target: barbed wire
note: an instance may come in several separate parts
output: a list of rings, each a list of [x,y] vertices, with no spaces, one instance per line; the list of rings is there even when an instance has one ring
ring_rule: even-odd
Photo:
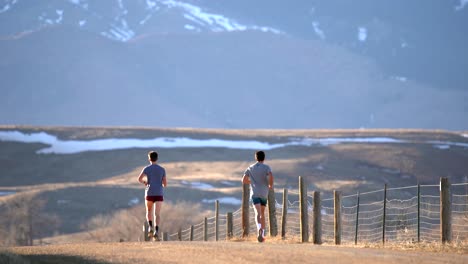
[[[436,188],[440,188],[440,184],[435,185],[417,185],[382,189],[341,196],[341,222],[342,242],[346,243],[361,242],[378,242],[382,240],[385,233],[385,241],[404,242],[413,242],[419,239],[423,241],[435,241],[440,240],[440,194]],[[242,207],[232,213],[232,233],[228,234],[228,219],[227,214],[220,214],[217,219],[213,216],[207,217],[206,222],[207,229],[205,231],[205,221],[196,224],[180,232],[181,239],[187,242],[191,238],[196,241],[214,241],[218,235],[218,240],[226,240],[229,234],[233,237],[241,237],[244,233],[242,223]],[[285,206],[282,199],[275,199],[274,203],[276,207],[276,222],[281,228],[283,216],[286,220],[284,233],[287,237],[299,239],[301,232],[301,220],[299,191],[288,189],[288,198]],[[458,240],[468,240],[468,187],[468,183],[450,184],[455,187],[451,194],[452,232]],[[334,205],[334,197],[321,200],[319,209],[321,222],[322,240],[326,242],[333,241],[335,232]],[[309,234],[312,232],[314,217],[314,204],[313,195],[307,193],[307,211]],[[256,234],[257,228],[255,212],[252,206],[249,206],[249,234]],[[265,233],[270,232],[270,221],[268,212],[265,212]],[[170,235],[168,240],[179,240],[179,232]],[[283,212],[283,208],[288,210]]]

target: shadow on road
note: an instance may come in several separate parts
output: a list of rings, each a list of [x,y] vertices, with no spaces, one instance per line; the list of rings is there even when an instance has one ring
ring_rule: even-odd
[[[8,252],[0,252],[0,263],[5,264],[61,264],[65,263],[70,264],[107,264],[111,262],[106,262],[78,256],[53,255],[45,255],[41,254],[35,255],[20,255]]]

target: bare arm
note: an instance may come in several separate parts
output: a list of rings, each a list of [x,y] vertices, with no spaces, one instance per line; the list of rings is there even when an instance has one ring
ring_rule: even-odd
[[[269,189],[273,189],[274,179],[272,172],[269,172]]]
[[[163,177],[162,180],[162,185],[163,187],[167,187],[167,184],[166,177]]]
[[[138,178],[138,182],[146,185],[148,183],[143,179],[146,177],[146,173],[145,175],[142,171]]]
[[[242,179],[242,183],[245,184],[250,184],[251,183],[250,178],[248,175],[244,175]]]

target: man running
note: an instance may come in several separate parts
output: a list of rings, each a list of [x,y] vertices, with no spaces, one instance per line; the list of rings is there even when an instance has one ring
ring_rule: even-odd
[[[242,180],[243,184],[251,184],[251,197],[254,207],[256,219],[257,228],[258,232],[258,242],[263,242],[265,234],[264,235],[265,225],[265,217],[264,213],[268,198],[269,189],[273,189],[273,176],[270,167],[264,163],[265,157],[265,153],[262,151],[257,151],[255,154],[256,163],[249,166],[244,173]]]
[[[156,163],[158,159],[158,153],[154,151],[148,152],[148,157],[150,164],[144,168],[138,178],[138,181],[146,186],[145,191],[146,216],[149,226],[149,230],[148,237],[154,237],[155,240],[159,240],[160,211],[164,200],[163,197],[163,187],[167,187],[165,169],[157,164]],[[156,221],[154,230],[153,227],[153,221],[154,217]],[[155,209],[153,212],[153,205],[155,203]]]

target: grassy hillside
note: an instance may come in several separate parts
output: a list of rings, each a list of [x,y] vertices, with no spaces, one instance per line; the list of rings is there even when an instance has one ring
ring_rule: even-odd
[[[272,168],[278,192],[285,188],[297,188],[298,176],[305,177],[310,191],[319,190],[323,192],[324,197],[330,197],[334,188],[346,194],[362,191],[381,189],[385,183],[390,187],[395,187],[422,184],[437,184],[440,177],[449,177],[451,182],[464,182],[468,173],[468,148],[452,146],[447,149],[441,149],[425,142],[433,140],[468,143],[468,139],[455,132],[418,130],[244,130],[135,128],[77,127],[31,127],[3,126],[0,131],[15,130],[26,132],[46,132],[65,140],[87,140],[109,138],[132,138],[147,139],[159,137],[185,137],[203,139],[255,140],[272,143],[283,142],[293,137],[325,138],[330,137],[386,137],[409,140],[409,143],[394,144],[384,143],[351,143],[330,145],[290,146],[267,151],[267,162]],[[83,152],[75,154],[36,154],[37,150],[43,148],[43,144],[0,141],[0,192],[15,192],[10,195],[0,196],[0,223],[9,220],[5,208],[26,196],[45,202],[40,213],[54,217],[54,226],[34,238],[66,236],[65,240],[72,241],[81,237],[72,235],[92,231],[91,219],[110,217],[127,210],[136,210],[141,215],[137,225],[143,222],[143,186],[138,184],[136,178],[143,167],[147,164],[146,153],[153,148],[137,148],[118,150]],[[241,199],[241,189],[240,180],[246,167],[253,162],[253,150],[245,150],[222,148],[159,148],[160,163],[166,168],[169,186],[166,191],[166,198],[172,205],[167,208],[176,208],[181,204],[188,204],[188,208],[199,205],[199,211],[206,212],[214,208],[213,203],[206,201],[227,197]],[[194,223],[204,216],[197,214],[187,218],[186,224]],[[222,204],[222,212],[238,209],[238,205]],[[169,217],[167,212],[166,225],[168,231],[175,231],[177,227],[169,225]]]

